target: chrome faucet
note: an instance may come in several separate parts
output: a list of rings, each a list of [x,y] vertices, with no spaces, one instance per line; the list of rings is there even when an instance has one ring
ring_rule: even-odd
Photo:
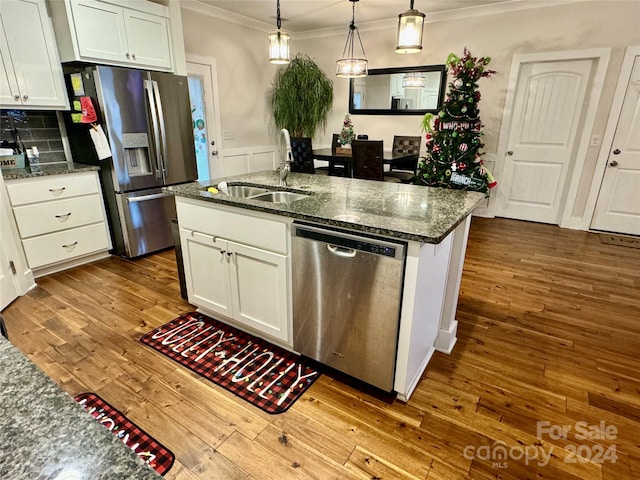
[[[289,130],[285,129],[282,129],[279,134],[280,144],[280,155],[281,153],[279,186],[283,187],[287,187],[286,179],[291,169],[292,155]]]

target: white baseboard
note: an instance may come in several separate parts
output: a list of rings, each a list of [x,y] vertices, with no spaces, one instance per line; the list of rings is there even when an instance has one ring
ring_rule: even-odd
[[[452,351],[457,341],[457,331],[458,321],[454,320],[450,326],[449,330],[440,330],[437,337],[435,341],[435,349],[443,353],[450,354]]]

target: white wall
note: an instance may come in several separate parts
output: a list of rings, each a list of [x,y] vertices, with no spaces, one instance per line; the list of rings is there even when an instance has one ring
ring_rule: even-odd
[[[395,54],[395,26],[372,29],[366,25],[361,26],[361,36],[371,68],[436,64],[444,63],[449,53],[461,54],[466,45],[475,56],[491,56],[490,68],[497,70],[499,74],[479,81],[482,98],[480,106],[487,157],[492,159],[496,153],[511,62],[514,54],[611,47],[611,58],[592,134],[603,135],[618,75],[626,46],[640,45],[640,1],[591,1],[425,24],[423,52],[412,55]],[[198,13],[182,9],[186,52],[217,58],[219,73],[222,130],[234,130],[236,140],[224,141],[224,146],[238,148],[272,144],[267,92],[277,68],[267,63],[266,32],[229,23]],[[292,35],[292,54],[298,51],[309,54],[334,82],[334,105],[325,132],[319,132],[313,140],[315,146],[330,146],[332,133],[339,131],[348,108],[348,80],[335,77],[335,62],[342,52],[347,30],[346,22],[344,31],[326,36]],[[352,115],[356,133],[366,133],[370,138],[383,139],[386,146],[390,146],[394,135],[419,135],[421,116],[382,116]],[[591,146],[588,152],[573,214],[582,215],[599,150]]]

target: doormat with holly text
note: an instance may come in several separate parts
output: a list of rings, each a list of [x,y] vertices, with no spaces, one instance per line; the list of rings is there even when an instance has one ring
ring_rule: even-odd
[[[84,393],[76,396],[75,400],[101,424],[117,437],[148,465],[161,475],[165,474],[173,465],[175,459],[174,454],[136,425],[120,412],[94,393]]]
[[[233,393],[268,413],[275,414],[284,412],[306,391],[319,376],[320,372],[303,362],[299,356],[254,336],[222,323],[200,313],[187,313],[141,337],[141,342],[155,349],[198,374]]]

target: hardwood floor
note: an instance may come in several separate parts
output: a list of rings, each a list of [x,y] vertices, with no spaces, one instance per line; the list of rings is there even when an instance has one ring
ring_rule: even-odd
[[[597,235],[511,220],[473,218],[458,307],[458,342],[451,355],[436,353],[409,403],[387,402],[324,374],[287,413],[271,417],[138,342],[139,336],[192,308],[180,298],[173,251],[134,261],[113,258],[39,279],[37,289],[17,300],[3,312],[12,342],[70,394],[94,390],[176,453],[176,463],[165,478],[178,480],[213,479],[490,479],[640,479],[640,249],[601,244]]]

